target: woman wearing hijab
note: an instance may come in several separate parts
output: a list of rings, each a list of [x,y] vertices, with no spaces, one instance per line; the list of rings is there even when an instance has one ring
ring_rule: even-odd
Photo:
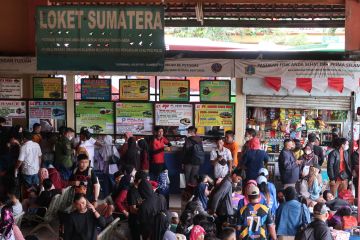
[[[311,144],[307,144],[304,148],[304,153],[300,159],[298,159],[302,161],[301,166],[301,171],[299,172],[302,172],[302,170],[306,165],[307,167],[314,166],[316,164],[318,164],[318,156],[315,155],[313,150],[313,146]]]
[[[0,239],[9,240],[24,240],[24,238],[19,228],[16,226],[12,212],[11,207],[7,206],[4,206],[1,210],[0,229]]]
[[[97,162],[97,169],[101,170],[105,173],[109,173],[109,166],[113,159],[113,158],[118,159],[120,159],[120,155],[118,151],[114,145],[112,136],[108,135],[107,134],[104,138],[104,143],[99,151],[100,159],[98,160],[101,160]]]
[[[156,240],[176,240],[176,236],[175,233],[174,233],[169,230],[170,222],[170,216],[168,212],[164,212],[160,211],[155,217],[154,220],[154,224],[155,228],[153,233],[151,237],[151,239]]]
[[[139,185],[138,190],[143,200],[143,201],[139,208],[138,215],[138,220],[140,224],[141,234],[144,240],[151,239],[152,234],[155,228],[154,223],[154,218],[158,213],[167,211],[167,205],[166,201],[164,197],[154,192],[152,187],[150,183],[146,180],[142,180]]]
[[[122,159],[122,163],[125,165],[130,165],[134,166],[137,171],[140,170],[140,162],[139,149],[138,149],[135,137],[130,137],[128,140],[127,145],[128,145],[126,153],[123,155]]]
[[[208,183],[208,177],[205,175],[201,175],[203,176],[198,176],[197,179],[198,184],[195,190],[194,195],[195,196],[194,200],[199,202],[201,205],[202,208],[206,213],[208,201],[208,197],[210,193],[210,192],[208,189],[209,184]]]
[[[192,229],[190,233],[190,240],[203,240],[206,233],[204,229],[204,228],[199,225],[195,225]]]
[[[149,171],[149,147],[145,139],[140,139],[138,142],[138,146],[140,150],[140,160],[141,170],[148,173]]]

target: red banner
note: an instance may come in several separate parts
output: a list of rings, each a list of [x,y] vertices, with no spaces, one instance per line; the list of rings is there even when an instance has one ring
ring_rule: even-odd
[[[305,91],[310,93],[312,89],[312,78],[296,78],[296,87],[301,89],[305,90]]]
[[[281,78],[279,77],[266,77],[264,79],[265,81],[265,85],[275,90],[275,91],[279,91],[281,87]]]
[[[338,92],[342,93],[344,89],[344,78],[328,78],[328,86],[333,89],[337,90]]]

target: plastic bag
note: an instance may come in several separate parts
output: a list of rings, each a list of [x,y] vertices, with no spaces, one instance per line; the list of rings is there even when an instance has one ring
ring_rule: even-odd
[[[186,184],[185,175],[184,173],[180,173],[180,187],[181,189],[185,189],[186,188]]]

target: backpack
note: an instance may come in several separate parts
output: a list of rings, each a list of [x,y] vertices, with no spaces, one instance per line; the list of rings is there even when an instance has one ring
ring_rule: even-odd
[[[205,152],[203,148],[203,145],[200,143],[195,142],[195,141],[190,138],[190,142],[191,141],[193,145],[191,153],[191,163],[197,165],[202,165],[204,162],[205,156]]]
[[[296,240],[309,240],[314,239],[314,228],[310,225],[308,226],[304,229],[303,229],[296,234],[295,239]]]
[[[308,237],[312,235],[308,235],[310,230],[308,230],[309,228],[313,229],[309,224],[308,226],[307,221],[306,219],[304,206],[305,205],[301,204],[301,210],[300,215],[301,223],[298,230],[297,231],[296,236],[295,234],[295,239],[310,239],[308,238],[302,238],[303,236]],[[303,235],[306,233],[307,233],[307,235]],[[312,231],[313,233],[313,230]]]

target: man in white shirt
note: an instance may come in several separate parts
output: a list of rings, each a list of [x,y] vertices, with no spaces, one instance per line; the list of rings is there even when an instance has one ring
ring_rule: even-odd
[[[34,185],[39,185],[39,177],[38,175],[41,164],[41,157],[42,155],[40,147],[38,143],[32,141],[32,135],[28,132],[23,132],[24,139],[24,143],[21,147],[19,157],[15,169],[15,175],[17,175],[18,170],[22,165],[22,170],[21,172],[23,180],[26,188],[30,187]]]
[[[216,141],[217,148],[213,149],[210,154],[210,162],[211,160],[213,167],[214,165],[214,177],[217,178],[224,178],[229,172],[229,167],[231,164],[233,160],[232,155],[230,150],[224,147],[224,142],[222,138],[218,138]]]
[[[90,165],[93,169],[94,165],[94,160],[95,150],[95,146],[97,146],[101,147],[103,145],[100,143],[95,139],[91,137],[91,133],[86,129],[81,128],[83,129],[80,132],[80,140],[79,147],[82,147],[86,149],[90,161]]]

